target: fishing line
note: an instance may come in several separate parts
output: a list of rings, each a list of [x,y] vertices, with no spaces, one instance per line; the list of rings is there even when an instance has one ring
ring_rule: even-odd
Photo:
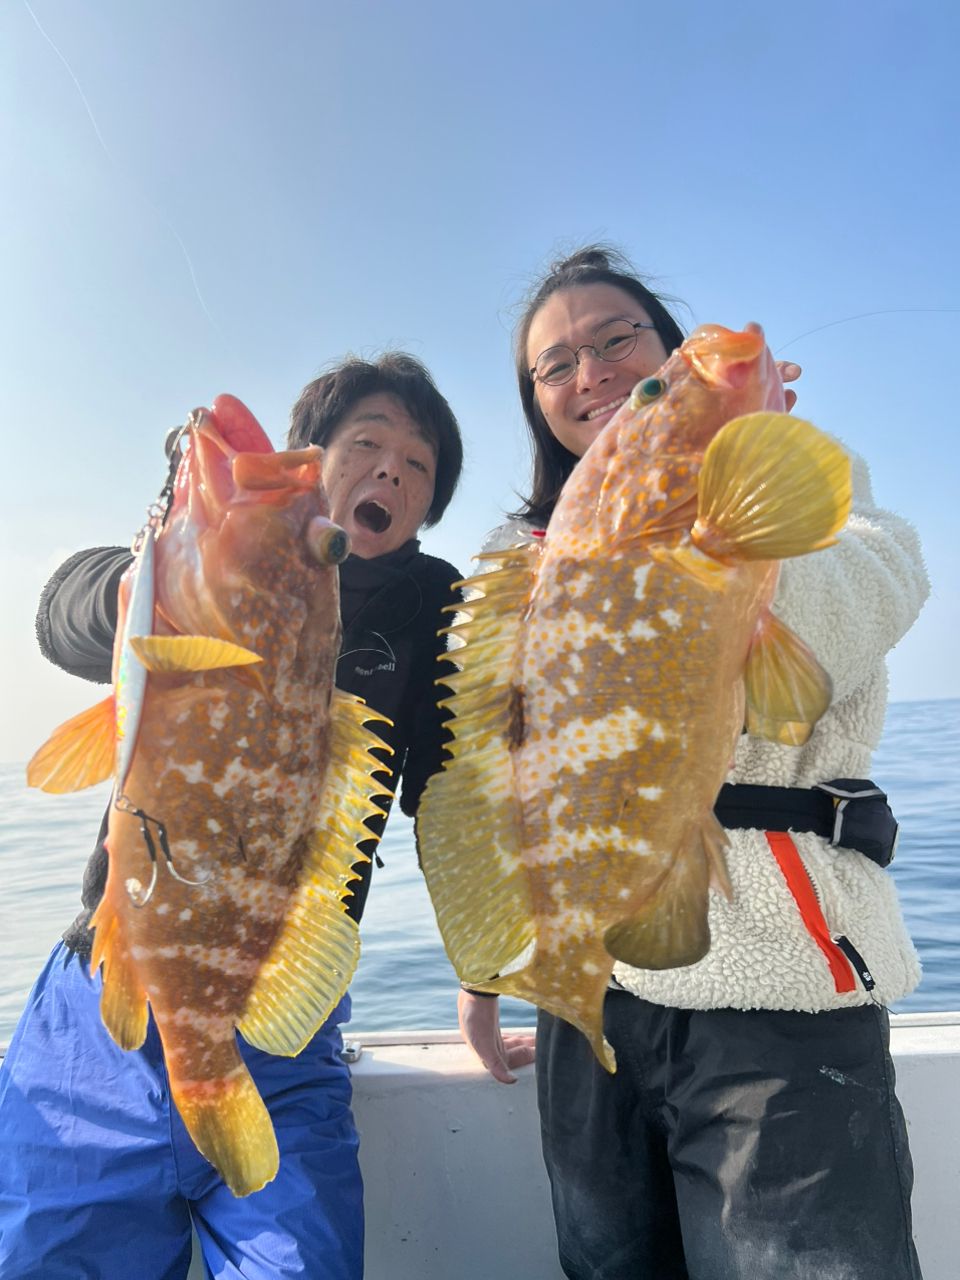
[[[802,333],[791,339],[785,344],[777,348],[774,354],[778,354],[800,340],[829,328],[865,318],[895,314],[960,314],[960,308],[919,308],[910,308],[882,309],[854,315],[823,324]]]
[[[118,172],[122,172],[121,167],[114,159],[103,137],[90,105],[79,81],[66,58],[42,25],[27,0],[22,1],[40,33],[60,60],[74,83],[94,130],[101,147],[109,162]],[[176,229],[164,213],[145,193],[140,186],[139,193],[141,198],[167,228],[177,243],[186,263],[197,299],[204,313],[228,349],[230,345],[223,332],[211,313],[202,295],[191,258],[182,239]]]

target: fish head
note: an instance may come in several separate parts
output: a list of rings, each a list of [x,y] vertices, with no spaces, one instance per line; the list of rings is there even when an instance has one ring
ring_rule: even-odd
[[[338,565],[350,551],[347,534],[331,521],[329,504],[321,480],[322,449],[317,446],[276,452],[255,416],[237,398],[222,394],[207,408],[192,412],[178,440],[182,456],[175,478],[169,511],[157,544],[157,612],[174,633],[215,635],[257,645],[255,635],[272,613],[287,623],[302,615],[312,631],[325,620],[339,643]]]
[[[622,441],[625,428],[642,452],[651,456],[680,455],[697,458],[725,423],[740,415],[763,410],[782,411],[785,406],[783,383],[759,324],[748,324],[742,332],[715,325],[703,325],[696,329],[668,359],[656,374],[638,384],[611,427],[618,426]]]

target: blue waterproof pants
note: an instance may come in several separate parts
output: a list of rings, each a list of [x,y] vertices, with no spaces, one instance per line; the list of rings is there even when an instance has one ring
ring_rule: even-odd
[[[273,1120],[280,1151],[279,1176],[259,1192],[238,1200],[196,1149],[171,1101],[158,1033],[151,1019],[144,1047],[131,1053],[118,1048],[104,1028],[99,1015],[100,979],[60,944],[55,948],[33,990],[0,1071],[0,1275],[6,1280],[182,1280],[189,1266],[192,1214],[210,1276],[217,1278],[356,1280],[362,1276],[363,1235],[362,1192],[349,1072],[338,1053],[342,1045],[338,1024],[350,1019],[347,996],[303,1052],[295,1059],[267,1055],[240,1042],[241,1051]]]

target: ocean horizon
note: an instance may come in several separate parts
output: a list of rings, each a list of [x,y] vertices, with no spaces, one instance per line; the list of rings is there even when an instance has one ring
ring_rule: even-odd
[[[923,964],[923,979],[915,991],[893,1007],[898,1012],[960,1009],[960,700],[891,703],[884,734],[874,759],[873,778],[887,793],[901,825],[900,844],[891,870],[909,928]],[[4,888],[0,910],[0,1043],[8,1043],[32,985],[54,943],[80,910],[80,882],[109,794],[109,784],[70,796],[49,796],[26,787],[24,764],[0,764],[0,857]],[[455,1028],[457,982],[443,948],[416,859],[412,823],[397,811],[392,815],[379,852],[385,866],[376,868],[361,931],[363,952],[352,988],[354,1028],[360,1032]],[[536,1011],[522,1002],[503,1000],[504,1025],[532,1025]]]

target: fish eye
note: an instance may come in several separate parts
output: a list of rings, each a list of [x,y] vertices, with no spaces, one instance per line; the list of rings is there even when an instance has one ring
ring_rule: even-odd
[[[655,377],[649,377],[636,384],[631,394],[631,407],[635,409],[641,408],[659,398],[667,390],[667,383],[662,379]]]

